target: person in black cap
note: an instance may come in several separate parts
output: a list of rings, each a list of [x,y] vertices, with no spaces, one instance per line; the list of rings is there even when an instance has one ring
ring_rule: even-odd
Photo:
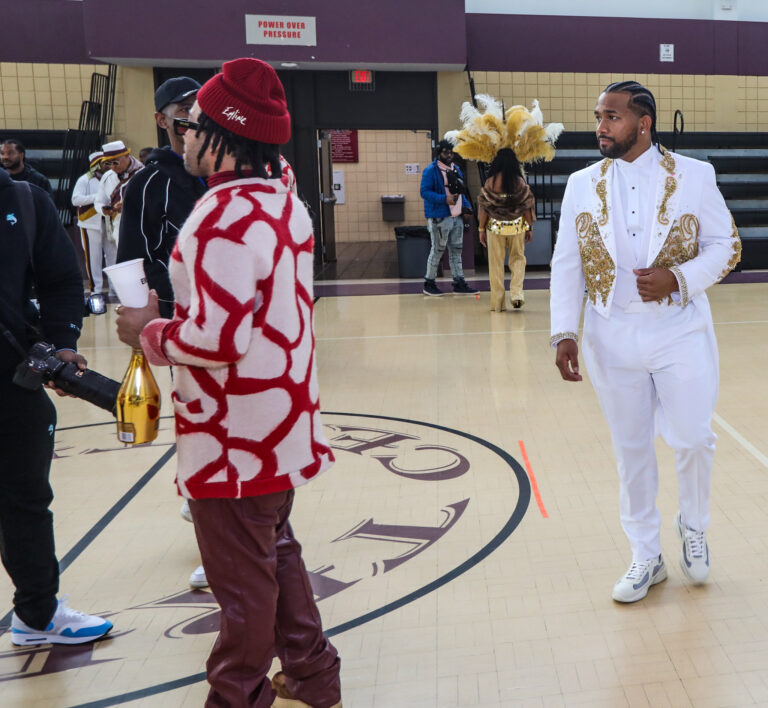
[[[142,257],[149,287],[156,290],[160,299],[161,316],[172,318],[174,297],[168,273],[168,263],[178,232],[198,199],[208,188],[202,179],[190,175],[185,171],[182,159],[183,147],[183,129],[174,130],[173,118],[187,118],[200,86],[198,82],[189,77],[182,76],[169,79],[159,86],[155,92],[156,124],[167,133],[171,145],[151,151],[143,168],[130,182],[124,196],[117,255],[117,263]]]

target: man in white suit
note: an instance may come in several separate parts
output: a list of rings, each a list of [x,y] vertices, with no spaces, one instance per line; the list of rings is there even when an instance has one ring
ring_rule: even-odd
[[[651,92],[636,82],[626,81],[609,85],[598,99],[595,111],[597,140],[604,160],[570,176],[565,193],[551,276],[551,342],[556,349],[556,364],[564,381],[580,381],[577,334],[585,287],[587,296],[582,347],[586,365],[610,428],[620,481],[620,516],[634,557],[628,571],[614,586],[613,599],[619,602],[633,602],[645,597],[650,587],[668,577],[660,547],[660,516],[656,506],[658,471],[653,439],[658,432],[675,451],[680,506],[674,524],[681,543],[680,564],[686,576],[695,584],[705,582],[711,566],[705,533],[709,523],[709,498],[715,436],[710,428],[719,382],[717,345],[705,289],[720,280],[739,262],[741,247],[735,225],[716,184],[712,165],[668,152],[659,145],[656,133],[656,104]]]

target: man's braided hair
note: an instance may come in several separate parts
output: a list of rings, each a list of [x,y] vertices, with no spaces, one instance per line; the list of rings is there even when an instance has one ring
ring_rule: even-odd
[[[604,93],[612,93],[625,92],[630,94],[629,107],[635,114],[639,116],[648,115],[651,119],[651,124],[650,135],[652,144],[656,145],[661,153],[661,148],[656,128],[656,123],[657,111],[655,99],[652,93],[648,89],[638,82],[630,80],[610,84],[604,89]]]
[[[282,173],[280,162],[279,145],[270,144],[254,141],[238,135],[227,130],[201,111],[198,120],[199,127],[195,135],[204,134],[204,139],[198,155],[199,161],[209,147],[217,155],[213,171],[219,171],[224,155],[228,153],[236,158],[234,172],[241,178],[245,176],[243,168],[252,170],[252,176],[263,178],[280,178]]]

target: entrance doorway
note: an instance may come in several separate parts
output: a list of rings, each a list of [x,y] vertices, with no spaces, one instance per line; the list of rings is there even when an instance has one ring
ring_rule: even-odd
[[[432,132],[427,130],[327,130],[320,131],[318,142],[322,201],[322,238],[325,260],[315,276],[320,280],[398,278],[398,267],[395,227],[426,224],[420,190],[422,172],[432,159]],[[328,185],[335,199],[332,204],[328,198]],[[335,260],[329,258],[332,244]],[[330,161],[326,155],[330,145]]]

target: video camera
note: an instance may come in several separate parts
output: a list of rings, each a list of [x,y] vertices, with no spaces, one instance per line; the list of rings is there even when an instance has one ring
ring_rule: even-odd
[[[450,193],[454,195],[463,194],[467,188],[464,180],[457,169],[449,169],[444,173],[446,174],[447,188]]]
[[[37,342],[31,348],[27,356],[17,367],[12,381],[17,385],[31,391],[39,390],[45,383],[52,382],[57,388],[95,405],[116,415],[116,401],[121,384],[92,370],[82,370],[74,363],[64,361],[55,356],[56,350],[52,345],[44,342]]]

